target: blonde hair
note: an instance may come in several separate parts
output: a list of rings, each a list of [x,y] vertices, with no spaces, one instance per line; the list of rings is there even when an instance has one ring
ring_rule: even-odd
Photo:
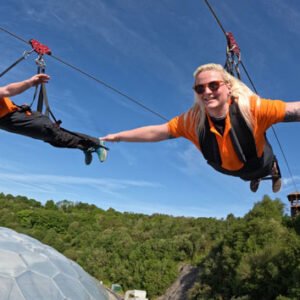
[[[200,73],[206,71],[215,71],[219,72],[222,76],[225,83],[229,85],[231,89],[231,95],[234,99],[238,105],[242,115],[250,129],[253,130],[254,125],[253,122],[253,118],[250,110],[250,106],[249,97],[255,95],[257,96],[257,106],[260,102],[260,98],[248,87],[242,82],[227,72],[221,65],[211,63],[200,66],[195,70],[194,75],[194,79]],[[204,105],[199,95],[195,92],[195,101],[192,110],[196,119],[198,124],[196,129],[198,134],[203,130],[206,114]]]

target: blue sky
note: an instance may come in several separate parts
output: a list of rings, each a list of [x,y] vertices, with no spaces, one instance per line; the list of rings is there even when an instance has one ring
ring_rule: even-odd
[[[193,102],[193,72],[197,66],[209,62],[224,63],[226,46],[223,34],[203,1],[162,0],[158,1],[74,0],[57,1],[11,0],[1,4],[1,26],[27,40],[34,38],[50,47],[54,55],[76,66],[136,99],[169,119],[189,108]],[[101,165],[95,158],[91,166],[84,166],[83,155],[79,150],[58,149],[39,141],[1,131],[0,164],[0,192],[22,195],[44,202],[50,199],[57,201],[65,199],[93,203],[104,209],[111,207],[119,211],[170,214],[176,216],[212,217],[222,218],[231,213],[241,217],[266,194],[279,198],[287,204],[286,195],[295,190],[282,155],[271,129],[268,136],[279,159],[284,179],[282,191],[277,194],[272,194],[270,182],[263,182],[257,194],[250,193],[249,184],[238,179],[219,174],[209,167],[195,147],[183,138],[157,143],[111,143],[108,160]],[[245,1],[231,0],[224,1],[210,0],[226,31],[232,31],[241,48],[243,61],[261,97],[291,101],[299,100],[300,2],[293,0],[249,0]],[[47,72],[52,78],[47,87],[48,94],[52,109],[57,117],[63,120],[63,127],[96,136],[146,125],[162,123],[161,119],[94,81],[89,79],[49,57],[45,57]],[[275,124],[275,128],[295,180],[299,186],[300,163],[298,158],[299,138],[299,123]],[[23,43],[0,30],[0,69],[4,69],[22,55],[23,51],[30,48]],[[35,55],[32,55],[0,79],[2,85],[27,78],[36,72]],[[31,102],[34,90],[33,89],[13,99],[17,103]]]

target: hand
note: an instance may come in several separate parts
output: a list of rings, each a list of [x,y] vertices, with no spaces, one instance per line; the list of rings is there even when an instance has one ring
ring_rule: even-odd
[[[50,79],[50,76],[46,74],[42,73],[38,74],[37,74],[33,76],[29,79],[29,81],[32,87],[33,86],[43,83],[47,83]]]
[[[100,137],[100,141],[101,140],[109,142],[120,142],[121,140],[119,135],[117,134],[109,134],[103,137]]]

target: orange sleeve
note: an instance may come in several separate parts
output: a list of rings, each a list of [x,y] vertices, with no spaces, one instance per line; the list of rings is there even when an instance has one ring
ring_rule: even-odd
[[[175,138],[179,137],[183,137],[191,141],[199,148],[199,142],[198,135],[196,131],[197,121],[197,111],[194,109],[196,108],[192,108],[188,111],[180,115],[175,117],[168,122],[168,126],[169,134]]]
[[[7,97],[5,97],[0,99],[0,117],[2,117],[17,110],[19,108]]]
[[[254,109],[255,113],[255,118],[257,126],[260,131],[265,131],[271,126],[279,122],[282,122],[284,118],[286,110],[286,103],[280,100],[273,100],[260,98],[260,104]],[[253,101],[252,103],[251,102],[253,108]]]
[[[265,133],[268,128],[274,124],[283,121],[285,115],[286,107],[286,103],[280,100],[272,100],[254,97],[250,97],[251,110],[254,117],[254,134],[257,150],[258,156],[260,157],[264,151],[265,139]]]
[[[184,117],[183,114],[179,116],[177,116],[175,117],[168,122],[168,126],[169,134],[173,137],[177,137],[175,138],[182,136],[183,128],[183,121]]]

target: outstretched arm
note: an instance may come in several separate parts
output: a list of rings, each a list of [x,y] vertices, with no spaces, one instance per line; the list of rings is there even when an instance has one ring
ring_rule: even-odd
[[[0,88],[0,98],[7,97],[11,97],[20,94],[33,86],[34,86],[41,83],[46,83],[49,81],[50,77],[46,74],[37,74],[26,80],[19,82],[12,83]]]
[[[167,123],[164,123],[166,124],[147,126],[138,128],[113,134],[108,134],[108,135],[101,138],[100,139],[104,141],[113,142],[118,142],[122,141],[131,142],[153,142],[165,140],[169,138],[173,138],[170,136]]]
[[[283,122],[293,122],[300,121],[300,102],[287,102],[286,105],[286,109],[285,116]]]

